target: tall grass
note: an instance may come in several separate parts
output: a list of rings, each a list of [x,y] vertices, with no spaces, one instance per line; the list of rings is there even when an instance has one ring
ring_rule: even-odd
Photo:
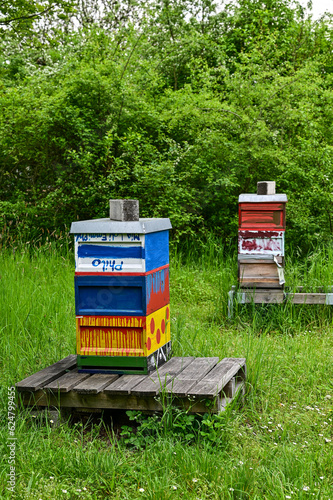
[[[172,432],[172,425],[156,435],[144,448],[128,449],[123,440],[116,438],[105,419],[89,426],[81,422],[71,425],[65,421],[58,427],[40,425],[23,410],[16,415],[16,488],[14,498],[27,500],[68,498],[99,499],[169,499],[173,498],[204,499],[271,499],[298,498],[332,499],[333,483],[332,465],[333,415],[332,352],[333,345],[332,312],[329,306],[294,306],[286,304],[265,306],[238,305],[233,320],[227,320],[227,294],[237,277],[237,258],[212,239],[199,249],[192,246],[174,250],[171,260],[171,318],[174,355],[247,357],[247,393],[244,406],[231,407],[222,417],[223,447],[202,436],[189,445]],[[7,387],[42,368],[75,351],[75,321],[73,279],[74,269],[73,256],[48,245],[29,250],[20,248],[1,251],[0,290],[1,427],[0,446],[3,459],[0,468],[0,498],[12,497],[7,489]],[[331,248],[318,249],[301,262],[294,254],[286,260],[286,284],[292,288],[303,285],[310,291],[315,286],[328,287],[333,284],[333,253]],[[113,413],[110,418],[119,420],[119,414]]]
[[[30,251],[26,249],[15,251],[11,250],[2,250],[0,271],[1,279],[0,295],[1,337],[0,362],[6,383],[12,376],[21,377],[52,362],[72,352],[74,348],[75,314],[74,308],[73,273],[73,265],[72,260],[69,256],[65,257],[58,252],[55,247],[48,245]]]

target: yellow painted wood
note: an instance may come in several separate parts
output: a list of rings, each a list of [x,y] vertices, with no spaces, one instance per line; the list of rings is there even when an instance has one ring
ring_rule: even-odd
[[[158,349],[170,341],[170,304],[145,317],[133,317],[79,316],[76,318],[77,334],[77,354],[87,356],[125,356],[146,357],[153,353]]]
[[[146,335],[145,340],[146,348],[145,355],[147,356],[154,352],[162,346],[169,342],[171,337],[170,332],[170,303],[168,305],[162,308],[147,316],[146,321]]]

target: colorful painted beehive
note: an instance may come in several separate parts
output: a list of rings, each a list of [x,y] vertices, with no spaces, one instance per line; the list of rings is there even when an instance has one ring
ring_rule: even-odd
[[[285,217],[287,198],[285,194],[275,194],[275,182],[258,182],[258,194],[242,194],[239,198],[239,221],[238,244],[238,279],[241,287],[250,288],[283,288],[284,282],[284,253]]]
[[[136,217],[136,220],[123,220],[103,219],[75,222],[71,225],[71,232],[75,238],[75,299],[77,334],[77,355],[79,371],[113,373],[148,373],[165,362],[171,354],[169,288],[169,230],[171,226],[169,219],[145,219]],[[116,205],[124,200],[116,200]],[[115,218],[112,209],[110,216]]]

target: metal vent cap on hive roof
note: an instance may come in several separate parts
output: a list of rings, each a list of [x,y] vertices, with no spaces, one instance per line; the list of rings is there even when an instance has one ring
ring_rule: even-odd
[[[167,230],[172,229],[172,226],[169,218],[141,218],[137,221],[120,221],[110,220],[110,218],[104,218],[102,219],[96,219],[81,221],[76,221],[71,224],[70,234],[128,234],[145,234]]]
[[[286,194],[276,194],[276,185],[275,181],[258,181],[257,184],[257,194],[241,194],[239,197],[239,203],[284,203],[288,202]]]

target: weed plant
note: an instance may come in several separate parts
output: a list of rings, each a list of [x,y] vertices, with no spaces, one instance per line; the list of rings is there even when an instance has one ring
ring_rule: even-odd
[[[237,281],[237,257],[211,239],[199,249],[191,246],[174,249],[171,261],[171,319],[174,356],[189,356],[247,357],[247,390],[244,405],[237,401],[219,416],[196,417],[166,405],[164,414],[146,417],[140,413],[130,413],[119,432],[104,419],[70,422],[65,419],[57,426],[49,420],[42,423],[27,411],[17,409],[15,422],[16,452],[16,483],[14,496],[7,489],[9,466],[8,462],[7,389],[23,378],[75,351],[74,266],[72,253],[49,244],[31,249],[19,247],[2,250],[0,287],[1,437],[0,498],[35,499],[185,499],[332,499],[333,484],[332,461],[333,452],[332,311],[329,306],[275,305],[236,305],[234,319],[227,320],[228,291]],[[320,285],[328,290],[333,283],[333,252],[331,248],[317,249],[301,261],[295,253],[289,256],[286,263],[286,280],[291,289],[301,285],[309,291]]]

